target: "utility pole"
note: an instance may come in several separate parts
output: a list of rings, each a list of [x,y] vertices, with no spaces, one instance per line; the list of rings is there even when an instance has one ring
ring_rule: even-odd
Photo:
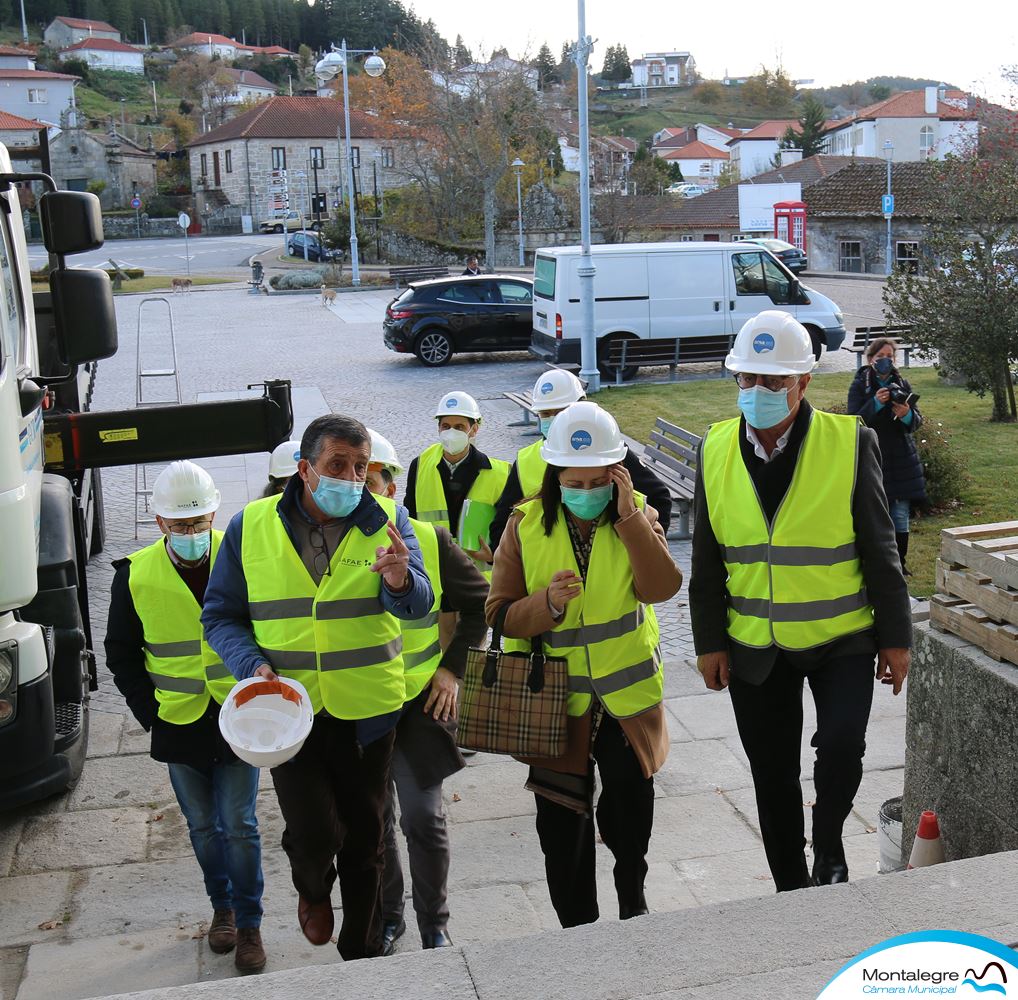
[[[25,12],[25,4],[24,0],[20,0],[20,8],[22,27],[23,42],[28,43],[29,41],[29,37],[27,28],[27,24]]]
[[[145,18],[140,18],[143,27],[144,45],[146,49],[149,48],[149,40],[147,28],[147,23]],[[22,0],[22,6],[24,1]]]

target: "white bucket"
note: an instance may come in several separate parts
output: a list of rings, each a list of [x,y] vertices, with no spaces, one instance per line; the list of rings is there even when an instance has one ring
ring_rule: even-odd
[[[902,800],[900,796],[885,801],[880,808],[878,816],[878,836],[879,858],[878,872],[882,874],[899,871],[906,867],[902,860],[901,853],[902,829]]]

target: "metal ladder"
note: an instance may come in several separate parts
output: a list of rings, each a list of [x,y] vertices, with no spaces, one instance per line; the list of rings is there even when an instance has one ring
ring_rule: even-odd
[[[165,296],[144,297],[139,304],[136,340],[136,407],[146,407],[179,405],[182,401],[171,303]],[[143,320],[146,304],[165,304],[168,321],[170,363],[169,367],[147,367],[143,362]],[[135,465],[135,524],[134,539],[138,538],[138,527],[152,525],[154,521],[150,509],[151,487],[149,483],[150,468],[146,465]],[[153,400],[145,398],[145,388],[147,380],[159,380],[172,379],[173,393],[171,398]],[[152,312],[151,305],[148,312]]]

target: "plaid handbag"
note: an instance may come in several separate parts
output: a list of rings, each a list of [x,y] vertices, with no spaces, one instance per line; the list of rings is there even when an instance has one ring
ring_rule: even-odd
[[[468,653],[460,702],[457,741],[462,748],[492,753],[551,758],[563,756],[567,747],[567,714],[568,680],[567,660],[560,657],[545,657],[539,635],[533,638],[531,653],[503,652],[500,647],[505,618],[509,606],[508,602],[498,611],[489,649],[471,648]]]

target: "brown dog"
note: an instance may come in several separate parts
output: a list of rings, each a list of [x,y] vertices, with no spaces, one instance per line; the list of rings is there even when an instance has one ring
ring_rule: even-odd
[[[336,291],[333,289],[327,288],[324,283],[321,287],[321,304],[326,307],[327,307],[336,300]]]
[[[177,277],[172,279],[171,285],[173,293],[181,292],[186,293],[190,292],[192,285],[192,279],[188,278],[181,278]]]

